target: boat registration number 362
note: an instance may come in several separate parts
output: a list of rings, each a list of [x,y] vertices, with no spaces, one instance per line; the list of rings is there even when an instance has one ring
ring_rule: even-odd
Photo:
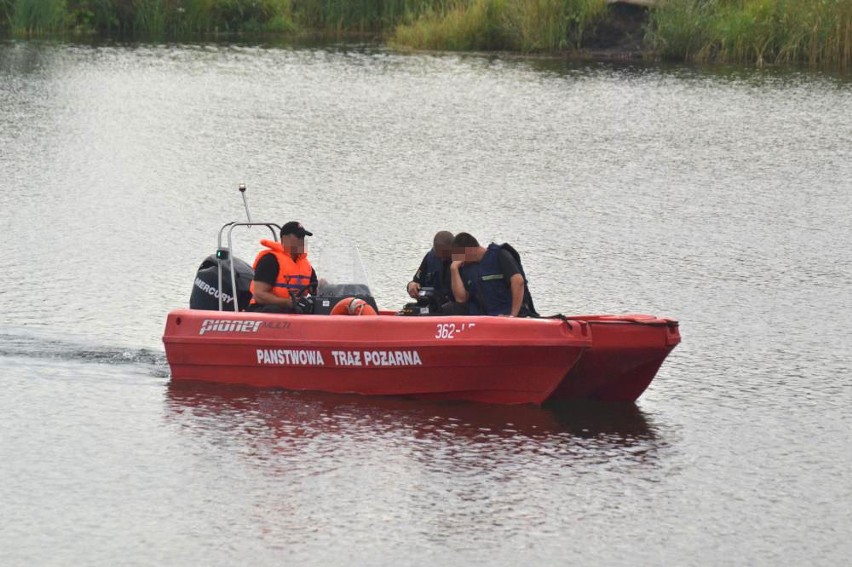
[[[462,323],[458,324],[454,323],[441,323],[436,325],[436,330],[435,339],[452,339],[467,329],[475,327],[476,323],[468,323],[470,324]]]

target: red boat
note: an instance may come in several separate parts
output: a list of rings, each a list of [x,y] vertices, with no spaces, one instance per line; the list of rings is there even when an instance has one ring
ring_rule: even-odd
[[[567,319],[588,325],[593,343],[548,399],[555,401],[590,399],[605,401],[635,401],[650,384],[666,357],[681,340],[678,322],[672,319],[658,318],[650,315],[633,314],[629,315],[604,315],[572,316]]]
[[[608,401],[633,401],[647,388],[666,356],[680,340],[676,321],[645,316],[599,316],[568,319],[519,319],[488,317],[410,317],[385,313],[376,316],[316,315],[281,315],[204,311],[187,309],[170,312],[163,340],[174,380],[196,380],[276,388],[376,395],[401,395],[427,399],[447,399],[506,404],[592,399]]]
[[[173,381],[193,380],[271,388],[411,397],[436,400],[462,400],[500,404],[516,404],[587,399],[610,401],[634,401],[646,389],[669,352],[680,342],[677,321],[645,315],[600,315],[554,318],[510,318],[475,316],[411,316],[411,310],[398,312],[384,311],[368,316],[330,314],[331,309],[316,309],[320,314],[265,314],[239,311],[239,305],[244,305],[251,268],[231,256],[231,232],[235,226],[263,224],[276,234],[273,223],[228,223],[220,232],[218,251],[200,266],[189,308],[169,313],[163,339]],[[359,297],[375,304],[365,284],[321,287],[316,304],[327,308],[345,297]],[[222,247],[222,233],[227,229],[228,247]]]
[[[436,399],[455,399],[504,404],[541,403],[548,398],[584,352],[593,344],[586,325],[555,320],[482,317],[409,317],[393,315],[364,316],[328,315],[281,315],[180,310],[169,314],[164,340],[173,380],[190,379],[290,389],[378,395],[402,395]]]

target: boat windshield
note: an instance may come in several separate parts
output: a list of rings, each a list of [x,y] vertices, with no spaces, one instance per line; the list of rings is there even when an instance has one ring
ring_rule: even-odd
[[[317,242],[312,244],[309,250],[311,261],[318,275],[319,283],[317,294],[321,296],[338,296],[371,295],[367,273],[357,247],[351,242],[342,243],[334,242]]]

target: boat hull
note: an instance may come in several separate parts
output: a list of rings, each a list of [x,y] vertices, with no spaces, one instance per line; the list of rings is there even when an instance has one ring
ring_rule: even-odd
[[[257,387],[380,395],[397,395],[436,400],[461,400],[502,404],[541,403],[548,399],[592,344],[587,325],[554,320],[518,319],[487,317],[434,318],[385,315],[367,317],[259,314],[177,309],[168,316],[163,340],[173,379],[249,385]]]
[[[594,344],[570,370],[565,378],[549,397],[547,401],[566,401],[586,399],[613,402],[619,401],[634,402],[650,384],[664,360],[681,339],[677,321],[645,315],[588,315],[571,317],[569,320],[589,327]]]

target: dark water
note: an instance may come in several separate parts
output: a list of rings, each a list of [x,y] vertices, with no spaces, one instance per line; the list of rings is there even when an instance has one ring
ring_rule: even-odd
[[[843,77],[793,72],[562,64],[555,61],[395,54],[368,49],[310,49],[207,45],[99,47],[10,42],[0,45],[0,226],[4,247],[0,284],[0,562],[4,565],[252,565],[785,564],[840,565],[852,555],[852,331],[852,83]],[[245,217],[235,186],[247,183],[253,216],[280,222],[297,217],[316,235],[310,242],[321,274],[324,252],[346,242],[358,245],[380,305],[397,308],[405,301],[404,287],[436,229],[467,230],[483,240],[511,241],[523,253],[537,303],[543,312],[648,312],[681,319],[683,340],[637,405],[508,408],[170,385],[160,341],[166,311],[186,304],[195,268],[214,248],[219,225]],[[245,259],[251,260],[261,233],[240,234]]]

